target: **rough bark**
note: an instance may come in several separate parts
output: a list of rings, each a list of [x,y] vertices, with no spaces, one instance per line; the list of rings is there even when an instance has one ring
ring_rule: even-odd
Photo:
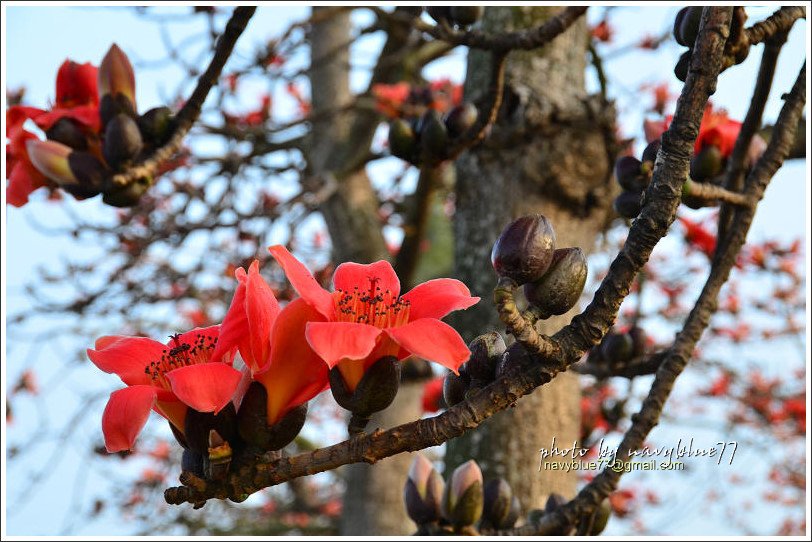
[[[492,300],[496,277],[490,266],[490,248],[503,227],[512,219],[525,213],[542,213],[553,222],[559,247],[579,246],[589,253],[599,232],[604,228],[611,205],[610,164],[604,138],[596,120],[608,112],[589,107],[584,85],[587,37],[585,22],[580,20],[571,29],[541,50],[513,52],[507,62],[505,102],[490,139],[458,160],[455,226],[455,275],[484,300],[458,316],[454,323],[466,339],[501,326]],[[449,441],[446,459],[447,470],[470,458],[477,458],[486,477],[504,476],[521,498],[524,509],[541,507],[551,491],[572,497],[576,490],[576,474],[538,469],[539,447],[549,447],[553,438],[564,446],[580,437],[579,385],[575,375],[565,374],[508,410],[496,415],[471,434]],[[484,22],[485,29],[511,30],[535,26],[561,9],[546,7],[501,7],[487,9]],[[469,56],[465,95],[476,100],[487,85],[490,64],[489,53],[471,50]],[[574,312],[539,324],[540,331],[552,333],[568,322]]]

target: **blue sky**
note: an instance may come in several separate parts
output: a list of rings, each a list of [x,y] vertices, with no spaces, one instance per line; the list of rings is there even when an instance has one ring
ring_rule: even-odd
[[[68,55],[72,60],[97,64],[112,42],[117,42],[137,65],[163,59],[165,52],[157,25],[135,15],[131,8],[89,7],[7,7],[4,18],[5,82],[7,89],[25,85],[27,102],[39,106],[53,100],[55,71]],[[93,248],[75,245],[33,230],[30,219],[55,225],[65,220],[54,204],[36,199],[24,209],[5,209],[6,300],[9,312],[17,312],[27,304],[20,290],[38,266],[52,266],[64,256],[80,257],[94,254]],[[92,494],[93,487],[105,487],[104,473],[84,468],[87,458],[78,444],[60,452],[61,462],[42,482],[28,502],[17,501],[9,510],[4,527],[9,534],[58,534],[78,511],[69,505],[78,480],[85,479],[85,498]],[[805,161],[796,161],[785,166],[775,178],[756,217],[749,239],[808,237],[809,195]],[[626,134],[640,134],[642,114],[634,105],[640,83],[668,80],[674,93],[679,91],[680,83],[672,76],[670,67],[683,50],[671,42],[656,54],[637,50],[607,65],[612,94],[617,96],[622,112],[622,125]],[[51,402],[44,407],[55,429],[77,403],[77,394],[86,390],[103,395],[115,385],[115,380],[82,368],[65,373],[57,355],[79,344],[43,345],[45,355],[39,355],[36,368],[42,382],[52,382],[55,394],[48,396],[65,403]],[[732,68],[722,76],[713,102],[729,110],[731,117],[741,119],[746,111],[760,55],[760,47],[742,65]],[[789,89],[805,56],[806,22],[798,22],[780,59],[774,88],[765,115],[768,121],[775,118],[781,105],[780,95]],[[307,16],[306,6],[260,7],[237,48],[245,54],[252,46],[278,34],[291,22]],[[162,97],[173,94],[182,74],[175,66],[137,70],[137,97],[140,111],[162,103]],[[640,28],[641,24],[650,25],[654,34],[671,25],[676,8],[631,8],[614,10],[610,19],[617,28]],[[5,479],[7,499],[15,496],[38,466],[35,461],[50,457],[47,443],[28,462],[8,472]],[[22,442],[40,420],[33,403],[21,403],[18,420],[8,432],[10,442]],[[4,382],[12,382],[35,352],[7,342]],[[110,516],[85,528],[79,527],[76,534],[129,534],[134,526]],[[428,67],[429,77],[448,75],[460,82],[464,77],[464,54],[458,50],[452,58]],[[102,401],[94,402],[96,410],[86,416],[92,421],[81,425],[80,437],[98,439]],[[101,219],[113,212],[94,201],[80,203],[66,202],[73,209]],[[197,23],[172,25],[174,43],[200,28],[200,17]],[[373,38],[355,52],[369,57],[380,44]],[[773,9],[754,9],[751,16],[753,20]],[[358,87],[363,85],[364,77],[359,71],[354,80]],[[250,86],[245,94],[248,105],[253,103]],[[602,13],[599,7],[590,14],[593,20]],[[590,71],[590,85],[594,88],[596,79]],[[721,534],[726,525],[715,525]],[[616,39],[621,44],[625,42],[623,34]]]

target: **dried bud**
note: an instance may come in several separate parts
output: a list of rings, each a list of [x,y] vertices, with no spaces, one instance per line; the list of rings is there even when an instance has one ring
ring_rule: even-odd
[[[103,194],[103,200],[106,204],[117,207],[131,207],[136,205],[139,201],[142,195],[146,192],[150,185],[150,179],[144,178],[139,178],[123,187],[113,186],[105,187]]]
[[[415,161],[417,145],[414,131],[409,123],[402,119],[395,119],[389,123],[389,145],[391,154],[397,157],[411,162]]]
[[[527,301],[542,311],[542,318],[564,314],[573,307],[580,297],[585,285],[588,271],[587,260],[582,250],[576,247],[555,250],[552,262],[547,272],[540,280],[524,285],[524,291]]]
[[[67,117],[63,117],[58,120],[45,132],[47,139],[61,143],[75,150],[86,150],[88,146],[88,141],[86,136],[78,122],[73,119]]]
[[[471,352],[471,356],[466,364],[468,373],[474,386],[480,387],[494,380],[496,367],[499,359],[506,349],[506,345],[504,340],[498,332],[490,332],[479,336],[469,343],[468,347]]]
[[[537,214],[520,217],[505,227],[493,247],[491,257],[493,267],[500,276],[507,276],[521,285],[538,279],[549,269],[555,248],[555,234],[551,224],[543,215]]]
[[[344,408],[352,412],[358,421],[368,420],[369,416],[388,407],[394,399],[397,393],[400,381],[401,365],[394,356],[387,356],[380,359],[367,369],[357,386],[354,392],[350,392],[338,367],[334,367],[329,373],[329,381],[332,394],[337,403]]]
[[[500,529],[506,529],[512,527],[512,524],[508,525],[508,521],[511,519],[514,496],[511,487],[505,479],[500,478],[490,480],[484,485],[484,491],[483,520],[488,522],[493,528]],[[512,518],[514,523],[516,518]]]
[[[478,117],[478,110],[471,102],[465,102],[451,109],[445,119],[445,124],[447,131],[451,138],[457,138],[463,135],[475,125]]]
[[[648,162],[652,163],[656,162],[656,158],[661,145],[661,140],[658,138],[647,145],[642,154],[641,158],[643,163]]]
[[[102,123],[104,127],[116,113],[123,113],[134,116],[136,110],[135,91],[135,78],[133,69],[127,56],[117,45],[113,44],[104,57],[99,68],[99,83],[98,87],[101,98],[100,109]]]
[[[693,47],[699,32],[699,28],[703,10],[703,6],[688,7],[680,22],[678,42],[682,45],[689,47]]]
[[[465,395],[470,385],[471,379],[467,372],[467,367],[464,363],[459,369],[459,376],[451,371],[447,371],[443,386],[443,394],[446,405],[450,408],[465,399]]]
[[[294,440],[301,430],[305,422],[307,411],[307,403],[295,407],[274,423],[269,425],[267,414],[267,405],[268,397],[266,389],[260,382],[254,381],[249,386],[241,403],[237,416],[237,424],[240,437],[249,444],[263,451],[279,450]]]
[[[448,150],[449,136],[446,127],[437,111],[433,110],[429,110],[424,113],[420,123],[420,134],[419,136],[421,147],[425,157],[434,160],[439,160],[444,159]]]
[[[618,196],[616,197],[613,203],[613,207],[617,214],[628,219],[632,219],[638,216],[642,208],[643,194],[639,192],[623,192]]]
[[[190,408],[187,411],[184,428],[184,436],[190,449],[208,457],[209,453],[209,439],[211,431],[215,430],[223,441],[229,443],[232,448],[238,446],[238,440],[236,418],[236,411],[233,404],[229,402],[218,414],[210,413],[203,413]]]
[[[693,180],[701,182],[714,178],[722,172],[724,168],[724,159],[719,148],[715,145],[707,145],[700,150],[697,154],[692,157],[690,164],[690,175]]]
[[[674,68],[674,73],[678,80],[684,82],[686,81],[690,65],[692,50],[690,49],[680,56]]]
[[[632,192],[641,192],[646,189],[649,180],[642,170],[642,162],[633,156],[623,156],[616,161],[615,166],[615,175],[618,182],[624,190]]]
[[[170,139],[173,129],[173,120],[172,111],[167,107],[163,106],[150,109],[136,120],[143,140],[156,147],[164,145]]]
[[[418,525],[439,521],[442,497],[445,485],[442,478],[428,459],[418,453],[415,457],[410,468],[408,478],[404,488],[404,501],[408,515]]]
[[[69,146],[53,141],[43,141],[36,139],[29,139],[26,143],[26,148],[28,156],[31,162],[37,170],[51,180],[60,185],[74,185],[78,183],[70,167],[68,157],[73,151]]]
[[[120,113],[113,117],[106,125],[104,141],[103,152],[105,159],[113,169],[119,169],[123,164],[137,156],[143,148],[143,141],[137,124],[131,117]]]
[[[449,9],[450,20],[457,25],[463,27],[472,25],[481,19],[484,13],[484,6],[451,6]]]
[[[618,364],[624,363],[630,360],[633,354],[634,346],[632,338],[626,333],[614,333],[610,332],[604,338],[601,344],[602,354],[604,359],[611,363]]]
[[[450,13],[451,7],[447,6],[429,6],[426,8],[427,14],[439,24],[442,20],[450,21],[451,18]]]
[[[442,506],[443,516],[456,528],[472,525],[481,518],[484,498],[483,491],[483,480],[481,471],[476,461],[471,460],[461,465],[454,471],[450,480],[446,486]]]

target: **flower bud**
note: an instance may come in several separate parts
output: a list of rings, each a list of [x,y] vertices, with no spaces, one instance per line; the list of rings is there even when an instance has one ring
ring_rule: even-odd
[[[279,450],[294,440],[301,430],[305,422],[307,411],[307,402],[290,410],[280,419],[269,426],[267,414],[267,402],[268,396],[265,388],[260,382],[254,381],[249,386],[244,396],[237,414],[237,426],[240,437],[247,443],[264,452],[269,451]]]
[[[105,188],[103,192],[103,200],[106,204],[117,207],[131,207],[136,205],[139,201],[142,195],[146,192],[150,185],[150,180],[146,178],[140,178],[122,187],[114,186]]]
[[[144,141],[156,147],[164,145],[172,135],[174,122],[172,112],[167,106],[151,108],[137,119],[137,124]]]
[[[86,150],[88,146],[88,141],[78,122],[73,119],[67,117],[63,117],[58,120],[45,132],[47,139],[61,143],[75,150]]]
[[[512,527],[518,516],[512,517],[514,497],[511,487],[505,479],[500,478],[490,480],[485,484],[484,488],[483,521],[488,523],[492,527],[496,529],[506,529]],[[511,519],[512,523],[508,524]]]
[[[457,138],[463,135],[471,129],[476,123],[478,116],[478,110],[471,102],[465,102],[451,109],[445,119],[445,124],[447,131],[451,138]]]
[[[110,166],[114,169],[118,169],[126,162],[134,158],[140,153],[143,148],[143,141],[137,124],[131,117],[120,113],[113,117],[106,126],[103,149],[103,155]]]
[[[691,158],[690,165],[690,175],[693,180],[701,182],[714,178],[721,173],[724,168],[724,159],[719,148],[715,145],[707,145]]]
[[[693,6],[687,8],[685,15],[682,18],[679,29],[680,39],[677,40],[681,44],[689,47],[693,47],[699,32],[699,28],[703,10],[703,6]]]
[[[399,158],[412,162],[415,160],[417,145],[414,131],[409,123],[402,119],[395,119],[389,123],[389,145],[391,154]]]
[[[633,156],[623,156],[618,159],[615,164],[615,175],[618,182],[624,190],[632,192],[642,192],[648,186],[648,178],[642,173],[642,162]]]
[[[544,513],[552,513],[558,508],[566,504],[567,501],[568,500],[561,495],[554,492],[549,495],[545,505]]]
[[[689,8],[687,7],[682,7],[677,13],[675,17],[673,29],[673,35],[676,42],[680,45],[689,47],[693,45],[693,43],[686,43],[683,39],[681,28],[682,23]]]
[[[493,267],[500,276],[505,276],[515,280],[519,285],[539,279],[549,269],[555,248],[555,234],[552,226],[542,214],[522,216],[506,226],[493,246],[491,257]]]
[[[617,364],[625,363],[631,359],[634,348],[633,339],[626,333],[614,333],[610,332],[604,338],[601,344],[602,354],[603,358],[610,363]]]
[[[674,73],[678,80],[684,82],[686,81],[690,65],[691,57],[692,50],[690,49],[680,56],[674,68]]]
[[[459,26],[469,26],[475,23],[481,19],[484,13],[484,6],[451,6],[449,9],[449,15],[451,22],[452,22]]]
[[[483,491],[483,480],[481,471],[476,461],[470,460],[456,468],[449,482],[446,486],[442,506],[443,516],[456,528],[472,525],[481,518],[484,498]]]
[[[542,278],[537,281],[524,285],[524,291],[527,301],[542,311],[542,318],[564,314],[576,304],[584,289],[588,271],[587,260],[582,250],[576,247],[555,250],[551,266]]]
[[[331,391],[334,398],[339,405],[353,413],[356,422],[351,421],[351,426],[360,431],[364,427],[357,424],[365,425],[371,415],[384,409],[390,405],[396,396],[400,384],[401,363],[393,356],[387,356],[381,358],[368,368],[359,382],[354,392],[350,392],[337,366],[329,372],[329,379]]]
[[[199,477],[204,477],[204,458],[201,453],[188,449],[184,449],[182,454],[181,467],[181,471],[189,472]]]
[[[468,374],[466,363],[459,368],[459,376],[451,371],[447,371],[443,386],[443,394],[446,405],[450,408],[465,399],[465,395],[470,385],[471,380]]]
[[[79,198],[88,198],[98,195],[102,189],[108,170],[104,164],[94,155],[88,152],[80,151],[74,151],[68,157],[68,163],[72,173],[77,180],[77,184],[73,185],[66,185],[62,188]]]
[[[43,141],[36,139],[29,139],[26,143],[26,148],[28,156],[31,162],[38,171],[61,186],[76,184],[77,180],[71,170],[68,159],[69,155],[74,151],[71,148],[61,143],[54,141]]]
[[[661,140],[658,138],[653,141],[647,145],[642,154],[641,158],[643,162],[650,162],[653,164],[656,160],[657,155],[661,145]]]
[[[516,342],[511,345],[501,357],[497,365],[496,374],[496,379],[506,375],[513,375],[522,372],[534,363],[531,356],[527,352],[520,342]]]
[[[642,208],[643,193],[637,192],[623,192],[618,196],[616,197],[613,203],[613,207],[617,214],[625,218],[632,219],[638,216]]]
[[[637,326],[633,326],[628,333],[629,337],[631,337],[633,346],[632,349],[632,359],[638,358],[644,355],[647,341],[645,331],[641,328]]]
[[[445,125],[442,121],[439,113],[434,110],[428,110],[424,114],[421,120],[420,127],[420,144],[425,157],[429,159],[438,160],[444,159],[448,150],[449,135]]]
[[[100,109],[102,124],[105,127],[115,114],[124,113],[133,117],[136,111],[135,90],[135,78],[133,69],[127,56],[117,45],[113,44],[104,57],[99,68],[98,76],[99,80],[98,90],[101,97]]]
[[[506,345],[504,340],[498,332],[490,332],[477,337],[469,343],[468,347],[471,352],[471,356],[466,364],[468,375],[470,376],[472,384],[477,387],[481,387],[494,380],[496,367],[499,359],[506,349]]]
[[[404,501],[408,515],[418,525],[439,521],[441,504],[445,484],[442,478],[428,459],[418,453],[415,457],[410,468],[408,478],[404,487]]]
[[[451,7],[447,6],[429,6],[426,8],[427,14],[439,24],[442,20],[450,21],[451,18],[450,13]]]
[[[231,447],[236,447],[238,440],[236,418],[236,410],[230,401],[218,414],[209,412],[205,413],[189,408],[186,414],[184,429],[184,435],[189,448],[208,457],[210,445],[209,437],[212,430],[216,431],[222,441],[230,443]]]

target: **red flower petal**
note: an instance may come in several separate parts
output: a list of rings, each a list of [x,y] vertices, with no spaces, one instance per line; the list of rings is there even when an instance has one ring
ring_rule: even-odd
[[[271,338],[272,328],[281,310],[272,290],[259,273],[257,260],[254,260],[249,269],[246,281],[246,292],[245,309],[250,331],[251,348],[254,360],[252,370],[258,371],[270,360]]]
[[[6,136],[9,137],[12,131],[21,127],[27,119],[37,117],[45,112],[44,110],[27,106],[16,105],[8,108],[6,112]]]
[[[282,245],[269,246],[269,251],[283,269],[288,279],[298,294],[327,319],[332,319],[334,315],[334,304],[332,294],[320,286],[312,275],[303,264],[299,261]]]
[[[224,363],[202,363],[179,368],[166,373],[174,393],[183,403],[200,412],[212,412],[217,413],[231,401],[240,382],[242,376],[240,371]]]
[[[46,181],[45,176],[41,173],[29,162],[27,160],[16,163],[11,171],[6,190],[7,203],[15,207],[20,207],[24,205],[28,202],[30,194],[37,189],[45,185]]]
[[[97,68],[89,63],[80,64],[70,60],[65,60],[58,70],[56,81],[56,107],[72,107],[84,105],[97,105],[99,101],[97,85]]]
[[[480,297],[472,297],[468,288],[461,282],[455,279],[442,278],[428,281],[416,286],[401,298],[410,302],[410,320],[417,320],[423,318],[442,318],[454,310],[466,309],[479,301]]]
[[[102,429],[104,434],[106,450],[110,453],[132,449],[136,438],[143,428],[149,416],[150,410],[155,402],[156,396],[155,387],[144,385],[137,385],[118,390],[112,393],[106,406],[102,418]]]
[[[438,363],[457,373],[459,366],[470,358],[470,352],[460,336],[452,327],[439,320],[428,318],[423,318],[409,323],[401,327],[391,328],[384,330],[388,335],[410,353],[430,361]]]
[[[335,289],[352,292],[356,286],[362,291],[370,288],[372,282],[383,291],[389,290],[395,298],[400,295],[400,282],[394,270],[389,262],[382,260],[367,265],[350,262],[340,264],[335,271],[333,279]]]
[[[87,354],[91,361],[100,369],[105,372],[118,375],[126,385],[151,384],[151,379],[144,371],[150,362],[159,360],[166,350],[166,346],[149,338],[140,337],[105,336],[97,340],[95,344],[95,349],[88,349]]]
[[[322,322],[325,318],[302,297],[292,301],[280,312],[273,329],[271,359],[267,369],[254,377],[266,388],[268,396],[267,414],[269,424],[275,423],[292,408],[304,403],[328,387],[328,369],[326,365],[305,340],[305,330],[308,322]]]
[[[89,128],[94,132],[98,133],[101,128],[101,122],[100,118],[99,107],[95,105],[86,105],[69,108],[55,108],[33,118],[36,125],[44,130],[49,130],[60,118],[69,118],[73,119]]]
[[[371,353],[382,330],[376,327],[367,324],[348,322],[311,322],[307,324],[305,335],[309,344],[331,369],[344,359],[353,360],[363,360]]]

